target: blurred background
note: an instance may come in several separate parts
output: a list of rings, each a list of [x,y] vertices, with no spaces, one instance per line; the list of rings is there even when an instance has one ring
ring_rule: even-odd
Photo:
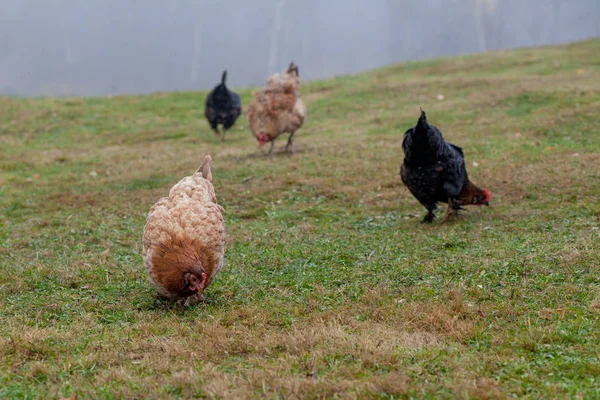
[[[600,35],[600,0],[310,0],[2,0],[0,10],[0,94],[26,96],[100,95],[206,89],[213,87],[219,81],[222,70],[229,70],[228,84],[233,87],[260,85],[268,74],[284,69],[292,59],[299,65],[301,77],[305,80],[358,72],[396,62],[517,47],[564,43]]]

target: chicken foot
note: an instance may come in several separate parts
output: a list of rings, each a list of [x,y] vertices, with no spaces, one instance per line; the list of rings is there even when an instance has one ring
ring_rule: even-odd
[[[421,222],[424,223],[432,223],[435,218],[435,216],[434,212],[437,208],[438,207],[434,204],[433,206],[427,206],[428,213],[427,211],[427,213]]]
[[[451,219],[457,219],[459,215],[459,210],[463,209],[462,208],[459,199],[451,198],[448,201],[448,208],[446,213],[443,219],[442,218],[442,223],[444,223]]]

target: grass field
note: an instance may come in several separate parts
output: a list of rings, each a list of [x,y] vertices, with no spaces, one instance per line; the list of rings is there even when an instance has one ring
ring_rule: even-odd
[[[203,119],[204,93],[190,92],[104,98],[0,99],[0,398],[126,398],[503,398],[507,397],[600,399],[600,39],[563,46],[499,52],[395,65],[368,73],[303,84],[301,91],[310,114],[296,137],[294,155],[283,154],[284,139],[279,140],[274,157],[264,158],[242,117],[222,145]],[[205,295],[212,303],[189,308],[164,303],[148,282],[141,258],[141,235],[149,207],[182,177],[193,173],[206,154],[212,154],[215,190],[224,208],[228,235],[225,266]],[[450,141],[464,148],[471,179],[492,192],[491,208],[470,208],[458,222],[425,226],[419,223],[425,211],[402,185],[399,176],[402,134],[418,119],[420,105]],[[242,90],[242,104],[248,104],[252,91]]]

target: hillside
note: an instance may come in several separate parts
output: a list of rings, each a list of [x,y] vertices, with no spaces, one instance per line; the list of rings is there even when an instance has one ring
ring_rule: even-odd
[[[202,116],[205,93],[189,92],[106,98],[0,99],[0,398],[62,398],[76,391],[78,398],[153,398],[205,396],[212,398],[327,398],[470,397],[599,398],[600,249],[600,39],[563,46],[525,49],[401,64],[358,75],[302,84],[301,93],[308,107],[308,120],[295,136],[295,154],[283,154],[285,139],[279,139],[274,157],[264,157],[241,117],[222,145]],[[206,293],[212,303],[188,309],[161,302],[146,277],[141,258],[141,235],[148,208],[178,180],[194,171],[207,153],[212,155],[215,190],[224,208],[228,238],[225,267]],[[464,148],[470,177],[492,193],[491,208],[470,208],[457,223],[420,225],[424,210],[402,185],[398,173],[402,158],[401,141],[404,131],[417,121],[420,105],[449,141]],[[247,106],[252,90],[241,90],[242,104]]]

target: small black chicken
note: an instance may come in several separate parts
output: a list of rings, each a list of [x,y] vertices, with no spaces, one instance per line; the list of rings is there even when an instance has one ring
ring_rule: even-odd
[[[490,195],[486,189],[481,189],[476,186],[468,179],[463,152],[461,148],[445,141],[440,131],[437,127],[428,124],[425,112],[421,109],[421,115],[416,126],[406,131],[402,145],[405,157],[400,170],[400,175],[403,182],[418,201],[426,207],[428,211],[422,222],[431,223],[435,217],[434,212],[438,202],[448,203],[448,209],[443,221],[444,222],[451,217],[457,217],[462,205],[489,205]]]
[[[212,90],[207,97],[205,103],[205,115],[215,133],[221,137],[221,141],[224,141],[226,131],[232,127],[241,113],[241,104],[239,95],[226,87],[226,83],[227,71],[223,71],[221,83]],[[218,123],[223,126],[223,133],[219,132]]]

